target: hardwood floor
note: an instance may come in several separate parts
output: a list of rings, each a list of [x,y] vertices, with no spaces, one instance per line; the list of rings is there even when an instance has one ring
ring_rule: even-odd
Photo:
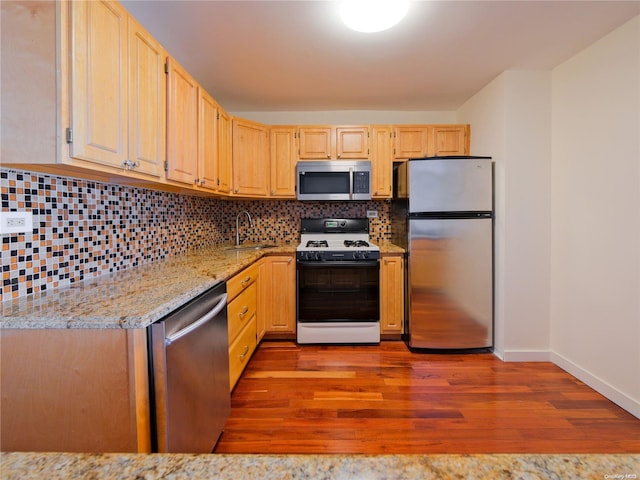
[[[429,453],[640,453],[640,421],[552,363],[504,363],[491,354],[419,354],[409,352],[404,343],[397,341],[374,346],[299,346],[292,342],[262,342],[233,392],[231,415],[215,451],[231,453],[360,453],[364,454]]]

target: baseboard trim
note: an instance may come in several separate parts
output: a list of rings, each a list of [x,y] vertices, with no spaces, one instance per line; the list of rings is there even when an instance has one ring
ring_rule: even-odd
[[[503,353],[502,357],[503,361],[510,362],[551,362],[551,353],[547,350],[508,350]]]
[[[558,366],[583,382],[636,417],[640,419],[640,402],[627,395],[600,378],[594,375],[588,371],[572,362],[568,359],[557,353],[551,351],[551,361]]]

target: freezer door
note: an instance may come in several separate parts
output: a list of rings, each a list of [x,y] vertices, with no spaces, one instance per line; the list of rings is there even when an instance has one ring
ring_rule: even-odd
[[[409,223],[409,259],[408,264],[409,288],[408,343],[413,348],[449,349],[490,348],[493,342],[493,277],[492,218],[467,218],[462,219],[412,219]]]
[[[484,211],[492,211],[492,162],[490,158],[449,158],[447,159],[432,159],[410,160],[408,164],[409,202],[409,213],[437,212]]]

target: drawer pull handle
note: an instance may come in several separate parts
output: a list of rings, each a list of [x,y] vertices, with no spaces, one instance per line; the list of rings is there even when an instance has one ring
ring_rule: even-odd
[[[249,311],[249,307],[245,305],[242,311],[238,313],[241,318],[245,316],[248,312]]]
[[[243,281],[242,279],[241,283],[244,288],[245,285],[251,281],[251,276],[246,277]]]
[[[247,345],[245,345],[243,353],[239,355],[240,360],[244,360],[244,359],[247,355],[249,351],[249,346]]]

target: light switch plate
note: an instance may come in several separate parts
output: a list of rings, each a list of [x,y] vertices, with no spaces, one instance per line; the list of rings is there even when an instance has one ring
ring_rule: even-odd
[[[8,212],[0,212],[0,234],[25,233],[31,232],[33,228],[33,215],[31,211],[12,211]]]
[[[376,210],[367,210],[366,214],[367,216],[367,218],[377,218],[378,216],[378,211]]]

